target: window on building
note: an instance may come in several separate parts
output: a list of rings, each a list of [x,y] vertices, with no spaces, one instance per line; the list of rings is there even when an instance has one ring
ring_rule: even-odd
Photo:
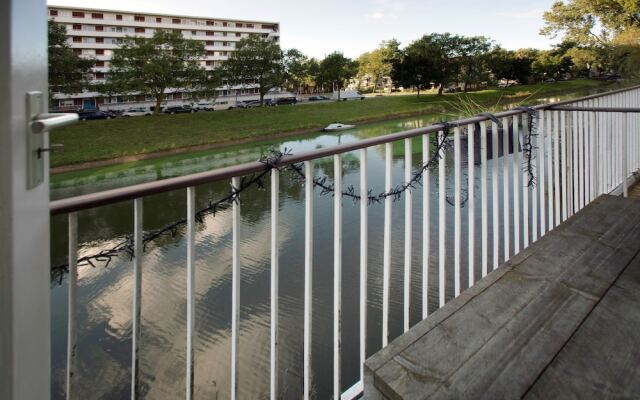
[[[73,42],[76,43],[80,43],[82,42],[82,38],[80,37],[73,37]]]
[[[238,27],[243,27],[243,24],[241,23],[236,23],[235,26]]]
[[[121,21],[123,19],[122,15],[117,14],[116,16],[116,20]]]
[[[136,27],[135,29],[135,33],[145,33],[145,28],[141,27]]]
[[[213,51],[207,51],[207,56],[214,56],[215,54],[215,52]]]
[[[247,24],[247,26],[245,27],[250,28],[254,28],[254,25],[252,24]]]
[[[162,18],[160,17],[156,17],[156,23],[162,23]]]
[[[227,22],[223,22],[223,27],[227,27],[228,25],[228,23]]]
[[[92,13],[91,15],[93,19],[103,19],[103,14],[101,13]]]
[[[82,49],[76,49],[78,48],[74,49],[73,48],[73,53],[77,55],[81,55],[82,53]]]
[[[173,18],[172,21],[173,24],[180,24],[181,22],[181,20],[177,18]]]
[[[206,66],[211,66],[213,65],[213,61],[206,61]]]
[[[95,40],[96,43],[104,43],[104,38],[100,37],[96,37]]]
[[[79,24],[73,24],[72,29],[75,30],[81,30],[82,28],[83,27]]]
[[[95,78],[98,80],[102,80],[105,79],[105,74],[101,72],[99,72],[95,74]]]
[[[50,10],[49,15],[52,16],[58,16],[58,10]]]
[[[103,61],[96,61],[95,66],[96,67],[103,67],[105,66],[105,62]]]
[[[104,55],[105,53],[104,49],[96,49],[96,55]]]
[[[206,34],[206,36],[214,36],[214,32],[212,31],[207,31]]]
[[[223,47],[224,47],[228,46],[228,42],[223,42]]]
[[[214,26],[214,21],[206,21],[206,25],[209,26]]]
[[[241,37],[241,33],[237,32],[235,35],[237,36],[235,37]]]
[[[223,32],[223,36],[226,37],[227,36],[227,32]]]
[[[134,15],[134,21],[139,22],[145,22],[145,18],[144,16],[140,16],[136,15],[135,17]]]
[[[197,35],[197,31],[191,31],[191,35],[196,36]]]
[[[212,41],[206,41],[206,46],[214,46],[214,42]]]
[[[77,18],[84,18],[85,15],[84,12],[74,11],[72,13],[72,17]]]
[[[100,32],[104,30],[104,27],[101,25],[96,25],[95,28],[95,30]]]

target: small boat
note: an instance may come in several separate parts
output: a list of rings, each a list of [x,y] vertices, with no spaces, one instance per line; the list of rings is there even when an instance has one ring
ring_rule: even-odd
[[[333,123],[324,128],[323,131],[328,132],[332,132],[346,130],[350,129],[355,128],[355,125],[350,125],[339,123]]]

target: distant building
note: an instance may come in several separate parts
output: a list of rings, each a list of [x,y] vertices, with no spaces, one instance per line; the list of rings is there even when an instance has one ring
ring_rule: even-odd
[[[109,72],[111,56],[125,36],[151,37],[157,29],[180,31],[184,37],[204,42],[207,55],[199,62],[207,69],[219,68],[234,50],[237,42],[251,34],[257,34],[279,42],[279,23],[260,21],[231,20],[208,17],[186,16],[111,10],[80,8],[50,5],[48,9],[49,17],[55,21],[66,26],[69,44],[76,54],[97,60],[92,72],[92,80],[97,83],[104,82]],[[97,92],[85,92],[72,95],[54,94],[55,104],[59,109],[97,108],[121,108],[136,104],[147,103],[152,104],[152,99],[139,95],[127,95],[106,97]],[[226,84],[219,88],[218,95],[223,96],[254,95],[258,90],[249,81],[247,85],[232,87]],[[182,103],[183,93],[177,90],[168,90],[167,103]]]

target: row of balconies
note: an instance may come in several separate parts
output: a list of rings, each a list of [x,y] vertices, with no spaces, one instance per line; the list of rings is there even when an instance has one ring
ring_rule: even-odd
[[[266,23],[263,25],[274,25],[277,29],[262,28],[262,23],[255,23],[253,28],[230,26],[212,26],[191,24],[179,23],[167,23],[128,21],[124,21],[113,19],[88,19],[91,25],[110,25],[122,27],[141,27],[157,29],[180,29],[185,26],[198,29],[189,29],[189,30],[212,31],[212,30],[224,32],[259,33],[267,33],[278,34],[277,24]],[[56,22],[68,24],[87,24],[87,18],[79,18],[59,16],[52,16]]]

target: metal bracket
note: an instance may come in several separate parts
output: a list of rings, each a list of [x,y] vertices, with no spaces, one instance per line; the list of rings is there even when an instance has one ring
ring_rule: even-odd
[[[55,114],[44,113],[45,101],[43,93],[38,91],[27,92],[27,124],[26,128],[27,140],[27,189],[29,190],[37,187],[44,181],[45,173],[45,158],[42,153],[50,150],[45,147],[45,133],[52,129],[62,126],[68,125],[78,121],[78,115],[74,113],[59,114]]]

